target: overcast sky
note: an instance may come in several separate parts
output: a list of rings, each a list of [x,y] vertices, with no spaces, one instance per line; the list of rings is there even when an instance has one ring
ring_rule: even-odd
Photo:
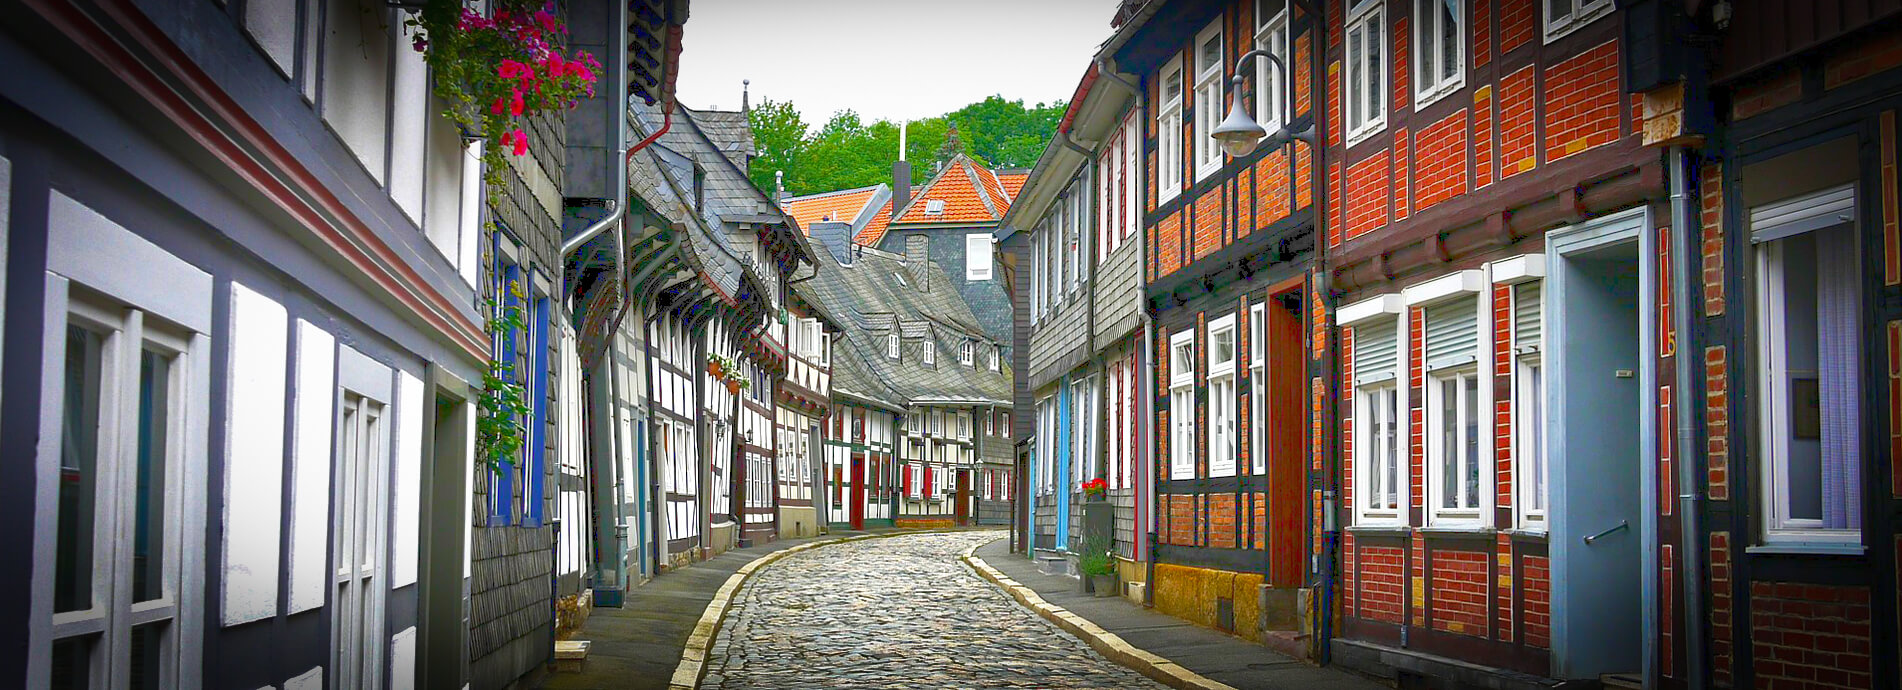
[[[1032,104],[1069,98],[1098,46],[1106,37],[1117,0],[703,0],[692,3],[684,34],[677,98],[689,107],[738,109],[743,79],[750,79],[752,99],[792,100],[808,125],[817,128],[837,110],[854,109],[866,120],[920,118],[938,115],[995,94]]]

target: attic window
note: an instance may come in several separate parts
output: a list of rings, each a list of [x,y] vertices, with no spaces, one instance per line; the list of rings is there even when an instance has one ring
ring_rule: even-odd
[[[900,335],[895,331],[888,334],[887,341],[887,357],[893,359],[898,359],[900,352]]]
[[[925,215],[942,215],[944,211],[944,201],[940,199],[929,199],[925,209]]]
[[[908,284],[904,277],[898,272],[894,272],[890,275],[892,275],[897,282],[898,282],[900,286],[908,286]]]

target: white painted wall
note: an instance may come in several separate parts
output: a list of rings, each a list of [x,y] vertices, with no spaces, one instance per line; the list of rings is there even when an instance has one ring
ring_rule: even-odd
[[[339,136],[378,183],[386,181],[385,156],[389,138],[387,126],[390,78],[389,62],[394,30],[389,28],[394,23],[394,13],[381,3],[358,0],[327,0],[323,34],[324,40],[322,82],[320,91],[322,117]]]
[[[398,386],[396,394],[397,430],[394,486],[391,502],[391,585],[393,589],[413,584],[418,580],[421,469],[422,465],[424,398],[422,381],[406,371],[398,371]]]
[[[291,77],[295,68],[294,59],[298,25],[297,0],[251,0],[245,4],[244,29],[277,70],[286,77]]]
[[[424,216],[425,157],[429,152],[426,138],[432,100],[429,93],[428,68],[422,54],[412,49],[410,33],[393,19],[391,30],[396,34],[395,47],[391,56],[393,64],[393,100],[391,104],[390,165],[389,192],[396,204],[420,227]],[[394,18],[407,16],[407,12],[398,12]]]
[[[397,633],[392,637],[390,647],[390,660],[391,672],[389,683],[390,690],[409,690],[415,687],[416,672],[415,670],[417,629],[412,626]]]
[[[228,626],[268,618],[277,613],[285,436],[285,418],[288,317],[284,306],[234,281],[231,292],[228,412],[226,421],[225,500],[222,509],[224,536],[222,547],[222,623]]]
[[[335,372],[336,362],[335,337],[313,324],[301,320],[297,322],[296,378],[294,400],[295,427],[292,432],[292,500],[289,544],[290,558],[288,612],[295,613],[320,607],[325,603],[329,513],[336,392]]]

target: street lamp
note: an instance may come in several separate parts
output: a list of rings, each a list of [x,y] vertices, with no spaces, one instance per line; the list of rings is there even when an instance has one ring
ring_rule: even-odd
[[[1312,146],[1314,142],[1314,128],[1312,124],[1300,131],[1289,131],[1293,118],[1291,99],[1292,90],[1291,75],[1283,62],[1276,56],[1263,50],[1255,49],[1241,56],[1237,62],[1230,90],[1235,95],[1229,114],[1209,135],[1219,142],[1230,157],[1243,157],[1254,151],[1266,138],[1271,147],[1278,147],[1294,140],[1304,141]],[[1243,104],[1240,95],[1248,63],[1256,58],[1265,58],[1273,65],[1282,85],[1284,115],[1281,128],[1271,135],[1250,116]]]

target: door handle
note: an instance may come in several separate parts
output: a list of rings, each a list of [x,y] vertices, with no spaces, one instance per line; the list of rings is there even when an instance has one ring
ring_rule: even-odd
[[[1584,543],[1588,545],[1593,544],[1596,540],[1618,531],[1628,529],[1629,527],[1628,521],[1621,520],[1619,524],[1604,530],[1596,534],[1588,536],[1582,538]]]

